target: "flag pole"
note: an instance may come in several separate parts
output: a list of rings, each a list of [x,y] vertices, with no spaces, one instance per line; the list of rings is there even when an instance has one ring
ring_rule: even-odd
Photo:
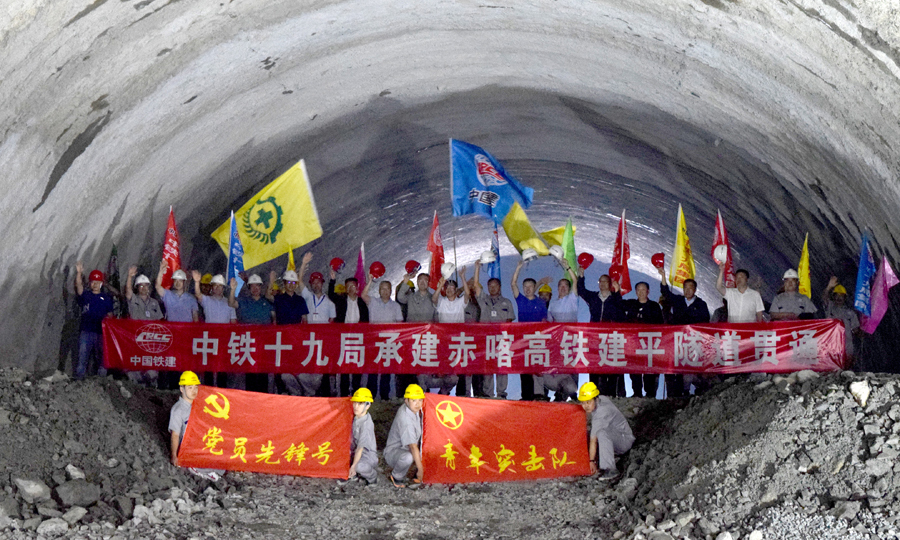
[[[456,231],[454,231],[453,243],[454,257],[454,264],[456,276],[457,281],[459,278],[457,260],[456,243],[456,239],[455,235]]]

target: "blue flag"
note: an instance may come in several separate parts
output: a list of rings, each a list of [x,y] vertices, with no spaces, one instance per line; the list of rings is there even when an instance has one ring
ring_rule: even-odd
[[[226,282],[230,284],[231,278],[236,278],[237,284],[234,293],[236,297],[241,289],[244,283],[239,274],[244,271],[243,258],[244,252],[241,241],[239,236],[233,211],[232,210],[230,227],[229,260],[228,264]]]
[[[869,247],[868,237],[867,233],[864,233],[861,249],[855,295],[854,307],[866,316],[871,316],[871,281],[876,271],[876,267],[874,261],[872,253]]]
[[[491,250],[494,254],[495,258],[495,262],[488,264],[488,277],[494,279],[500,279],[500,265],[499,242],[499,238],[497,224],[495,223],[492,235],[491,244]]]
[[[507,173],[500,162],[480,147],[461,141],[450,139],[451,167],[451,194],[454,217],[474,213],[480,214],[493,220],[495,224],[501,223],[513,205],[517,202],[523,209],[531,206],[534,190],[523,185]]]

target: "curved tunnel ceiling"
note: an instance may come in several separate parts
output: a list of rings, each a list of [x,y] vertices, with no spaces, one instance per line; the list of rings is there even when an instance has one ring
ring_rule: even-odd
[[[447,138],[459,138],[486,147],[537,194],[529,216],[540,230],[559,226],[571,215],[578,227],[577,247],[609,260],[617,216],[626,208],[635,269],[647,271],[650,253],[672,250],[676,205],[684,204],[704,294],[713,298],[714,268],[708,254],[716,209],[722,209],[739,264],[764,277],[768,297],[784,268],[796,265],[805,232],[810,231],[814,287],[835,272],[849,284],[862,229],[870,229],[877,246],[893,259],[900,254],[893,217],[899,202],[900,11],[894,3],[829,0],[624,2],[544,1],[317,1],[176,2],[172,0],[65,2],[23,0],[0,14],[2,129],[0,175],[5,193],[0,211],[3,297],[2,362],[40,369],[55,366],[66,323],[66,272],[77,259],[104,268],[113,242],[118,245],[121,267],[136,262],[155,272],[168,208],[175,206],[187,265],[213,270],[226,260],[207,236],[235,207],[301,157],[306,159],[325,235],[312,246],[321,261],[332,254],[351,258],[362,240],[371,256],[397,267],[409,257],[422,257],[432,211],[438,210],[445,237],[456,236],[461,263],[486,248],[487,222],[476,217],[450,217]]]

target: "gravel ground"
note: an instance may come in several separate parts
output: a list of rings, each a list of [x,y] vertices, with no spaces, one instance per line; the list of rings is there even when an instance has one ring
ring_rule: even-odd
[[[237,473],[213,484],[169,465],[166,431],[169,410],[178,395],[107,378],[73,382],[60,375],[41,380],[16,369],[0,370],[0,486],[0,538],[170,539],[205,538],[411,538],[710,539],[900,539],[900,464],[900,376],[846,373],[820,375],[805,371],[787,377],[760,375],[731,377],[704,395],[685,400],[617,399],[617,404],[633,425],[638,442],[619,464],[624,476],[612,485],[588,478],[523,483],[446,485],[396,491],[382,475],[377,485],[338,485],[332,480]],[[373,406],[377,439],[382,447],[399,400]],[[871,392],[864,406],[850,393],[850,384],[866,383]]]

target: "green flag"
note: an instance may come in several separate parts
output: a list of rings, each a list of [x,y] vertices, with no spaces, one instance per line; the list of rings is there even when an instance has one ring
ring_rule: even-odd
[[[562,244],[564,255],[571,269],[572,268],[575,272],[577,268],[577,258],[574,241],[574,231],[571,218],[569,218],[566,224]]]

